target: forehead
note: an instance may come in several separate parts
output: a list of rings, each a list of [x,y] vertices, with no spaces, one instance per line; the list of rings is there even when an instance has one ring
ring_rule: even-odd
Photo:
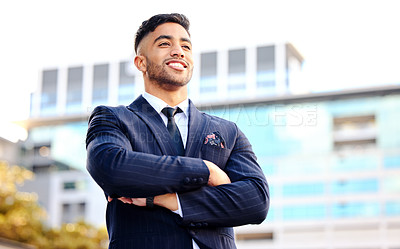
[[[149,33],[147,38],[150,42],[154,42],[155,38],[156,40],[160,35],[170,36],[174,39],[179,39],[183,38],[190,39],[190,37],[186,30],[180,25],[176,23],[165,23],[160,25],[154,30],[155,31]]]

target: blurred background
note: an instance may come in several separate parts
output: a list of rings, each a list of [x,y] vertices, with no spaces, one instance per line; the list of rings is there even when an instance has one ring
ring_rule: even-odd
[[[0,207],[0,248],[28,248],[27,243],[42,248],[53,248],[65,242],[65,248],[103,248],[107,246],[104,224],[105,200],[100,189],[85,171],[85,138],[88,116],[96,105],[128,105],[144,91],[142,77],[132,63],[135,32],[142,22],[155,14],[177,12],[185,14],[190,20],[195,64],[194,74],[189,86],[189,96],[198,107],[204,111],[236,122],[249,139],[269,182],[271,190],[271,207],[266,221],[259,225],[237,227],[235,231],[238,249],[276,248],[311,249],[400,249],[400,46],[398,1],[323,1],[309,0],[253,1],[148,1],[81,1],[19,0],[0,3],[0,19],[2,35],[0,47],[0,155],[2,175]],[[36,206],[35,212],[15,211],[21,202]],[[93,243],[79,244],[78,235],[89,237]],[[11,233],[6,231],[20,227],[21,232]],[[33,235],[32,226],[43,235]],[[41,220],[32,225],[32,216]],[[36,215],[41,209],[45,215]]]

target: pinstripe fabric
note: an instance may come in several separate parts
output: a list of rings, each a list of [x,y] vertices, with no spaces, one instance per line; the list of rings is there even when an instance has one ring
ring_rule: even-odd
[[[183,213],[183,218],[168,210],[158,207],[151,209],[122,203],[116,199],[108,203],[106,217],[108,231],[110,238],[110,248],[124,249],[129,248],[163,248],[186,249],[191,248],[191,242],[193,238],[201,248],[235,248],[232,226],[261,222],[265,219],[269,205],[268,185],[247,139],[234,123],[199,112],[190,101],[188,139],[184,158],[176,155],[168,131],[157,112],[142,97],[138,97],[129,107],[96,107],[90,118],[86,142],[88,155],[87,168],[93,178],[109,197],[143,197],[178,192]],[[226,171],[233,183],[214,187],[207,186],[209,172],[202,159],[212,161]],[[217,130],[225,140],[225,149],[203,144],[205,136]]]

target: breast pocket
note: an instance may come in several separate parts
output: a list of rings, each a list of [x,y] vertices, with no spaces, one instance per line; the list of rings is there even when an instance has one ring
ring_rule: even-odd
[[[214,145],[204,144],[203,143],[201,150],[201,155],[200,155],[202,159],[207,160],[212,162],[218,166],[222,169],[224,169],[231,153],[231,149],[223,148]]]

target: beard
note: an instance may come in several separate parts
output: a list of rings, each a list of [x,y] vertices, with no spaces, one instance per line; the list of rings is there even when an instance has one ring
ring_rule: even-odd
[[[146,57],[147,63],[147,68],[146,66],[147,74],[149,79],[154,82],[161,87],[165,89],[176,89],[177,87],[181,87],[187,85],[190,80],[192,76],[192,74],[193,68],[189,69],[189,70],[185,77],[185,75],[175,75],[172,73],[167,72],[166,67],[167,67],[165,63],[161,64],[163,65],[158,65],[154,63]]]

